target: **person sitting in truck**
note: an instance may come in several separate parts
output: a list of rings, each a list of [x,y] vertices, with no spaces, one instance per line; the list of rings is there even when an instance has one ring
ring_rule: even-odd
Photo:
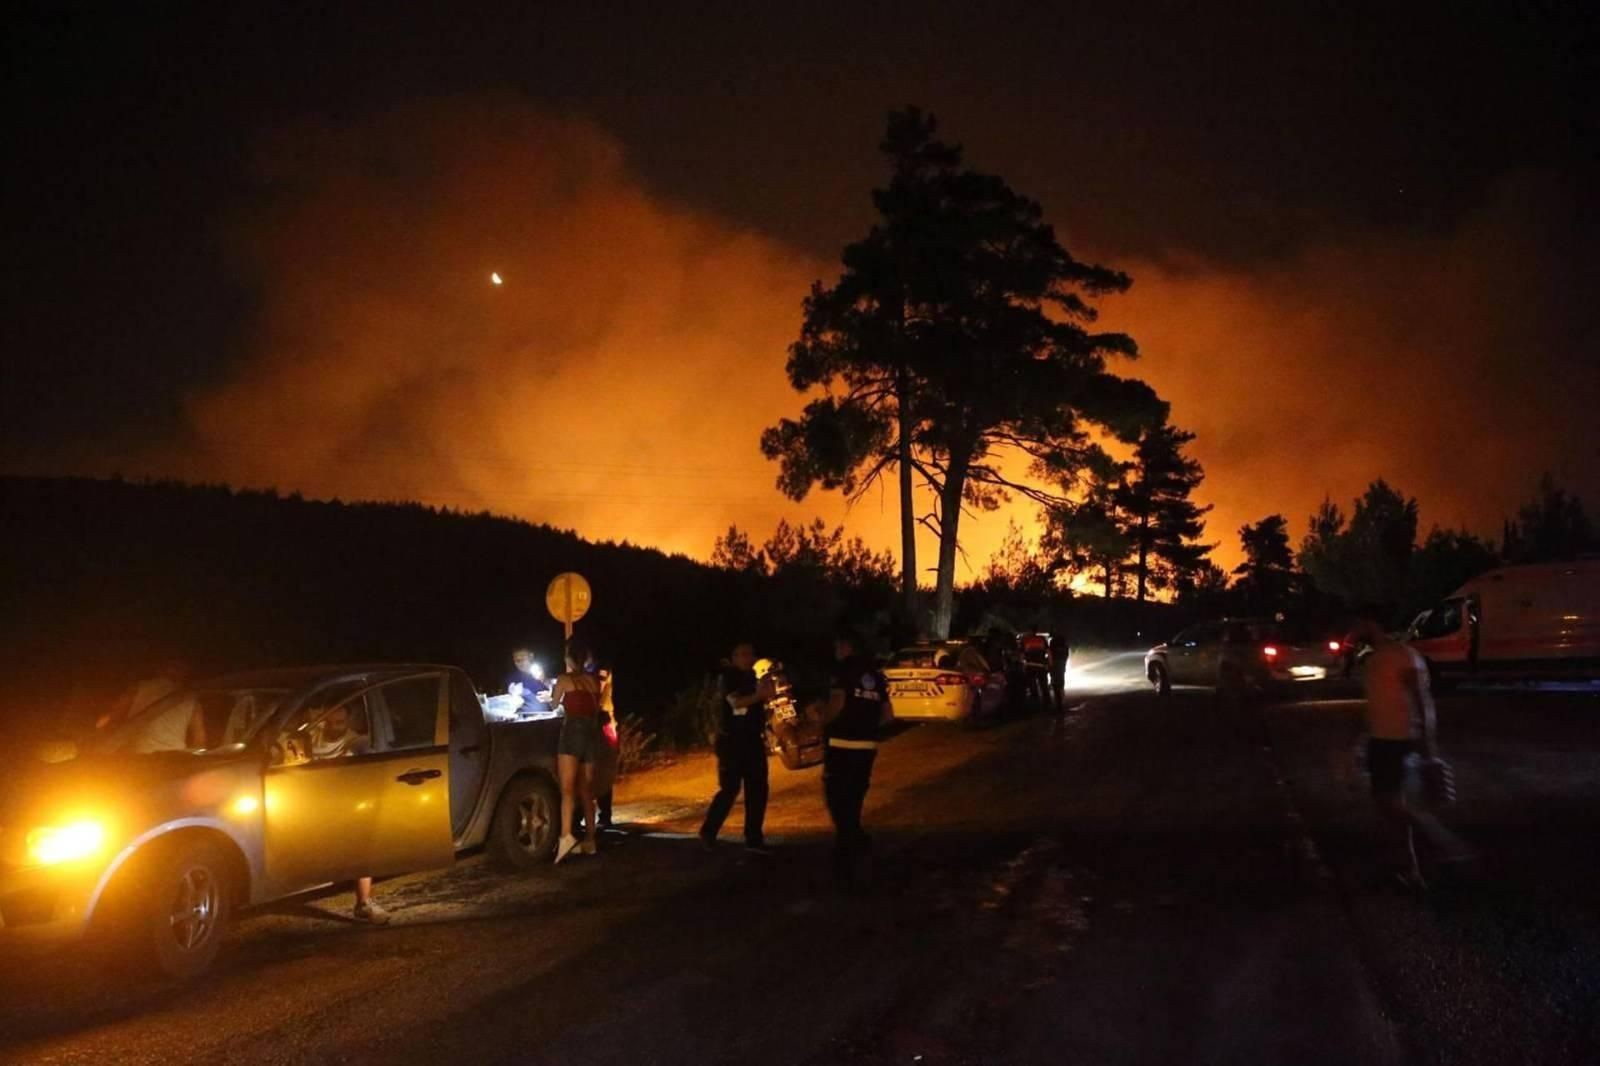
[[[353,725],[350,705],[346,703],[335,707],[312,726],[310,742],[310,756],[313,761],[362,755],[372,752],[369,735],[359,731]],[[388,911],[372,900],[373,877],[358,877],[355,882],[355,903],[351,915],[356,921],[380,926],[389,924],[392,918]]]

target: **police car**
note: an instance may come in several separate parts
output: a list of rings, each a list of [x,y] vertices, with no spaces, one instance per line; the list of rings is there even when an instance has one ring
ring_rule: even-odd
[[[959,641],[918,644],[898,651],[883,670],[896,720],[968,721],[998,716],[1004,707],[1006,698],[1006,678],[1003,672],[993,667],[975,645]]]

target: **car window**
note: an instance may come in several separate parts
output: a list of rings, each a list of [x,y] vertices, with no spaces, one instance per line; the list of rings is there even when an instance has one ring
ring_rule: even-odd
[[[1417,636],[1424,639],[1448,636],[1457,632],[1461,627],[1463,619],[1463,600],[1451,598],[1430,611],[1418,621]]]
[[[1254,644],[1289,640],[1280,624],[1270,622],[1240,622],[1227,623],[1224,639],[1229,643]]]
[[[376,750],[389,751],[433,747],[436,741],[441,679],[437,675],[401,680],[384,685],[370,693],[377,710]]]
[[[904,649],[894,654],[889,665],[904,667],[931,667],[933,663],[933,649]]]
[[[276,689],[221,689],[196,688],[180,690],[155,702],[112,731],[93,746],[98,750],[110,752],[145,753],[188,751],[198,752],[232,748],[246,741],[257,725],[277,710],[287,693]]]
[[[966,648],[961,652],[958,662],[958,668],[963,672],[970,674],[982,673],[986,675],[989,671],[988,664],[980,652],[974,648]]]
[[[365,681],[351,681],[316,692],[285,721],[269,747],[269,762],[275,766],[293,766],[369,754],[373,749],[372,733],[373,719]]]

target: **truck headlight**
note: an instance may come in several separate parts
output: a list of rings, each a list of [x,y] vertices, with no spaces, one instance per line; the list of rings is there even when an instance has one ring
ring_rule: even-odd
[[[37,865],[53,865],[87,858],[99,852],[105,842],[105,829],[100,823],[88,819],[64,825],[40,827],[30,830],[25,839],[29,862]]]

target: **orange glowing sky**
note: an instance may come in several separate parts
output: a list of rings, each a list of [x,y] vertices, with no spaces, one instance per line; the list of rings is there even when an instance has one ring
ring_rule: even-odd
[[[397,109],[374,118],[284,128],[261,145],[253,169],[258,193],[232,226],[234,264],[260,298],[243,353],[228,377],[187,397],[185,433],[149,447],[136,465],[143,471],[348,498],[408,499],[504,513],[701,557],[731,522],[763,538],[779,518],[837,520],[882,548],[897,543],[895,499],[874,494],[848,513],[836,494],[785,501],[756,445],[762,428],[800,407],[782,372],[809,282],[836,275],[834,264],[652,193],[632,171],[621,143],[588,121],[552,116],[512,97],[469,97]],[[1532,175],[1504,184],[1499,197],[1450,234],[1398,240],[1358,234],[1252,271],[1217,269],[1200,260],[1136,261],[1088,247],[1134,275],[1133,291],[1103,304],[1106,323],[1134,334],[1146,355],[1129,367],[1171,401],[1174,421],[1197,432],[1218,562],[1234,563],[1237,527],[1274,510],[1288,515],[1296,535],[1325,493],[1345,502],[1380,474],[1422,500],[1423,523],[1464,524],[1490,534],[1546,467],[1582,486],[1595,458],[1563,446],[1579,417],[1553,393],[1573,385],[1517,373],[1503,346],[1539,343],[1538,249],[1517,237],[1563,194]],[[969,518],[962,537],[971,568],[981,567],[1014,517],[1031,524],[1031,508]],[[841,226],[839,246],[859,235]]]

